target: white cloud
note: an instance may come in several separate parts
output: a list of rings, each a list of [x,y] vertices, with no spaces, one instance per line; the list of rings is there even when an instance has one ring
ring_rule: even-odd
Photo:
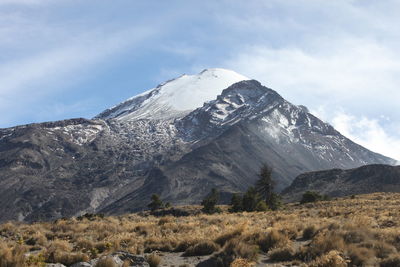
[[[333,126],[340,132],[354,141],[372,150],[393,158],[399,160],[400,158],[400,137],[391,135],[383,128],[378,120],[372,119],[365,117],[356,117],[343,112],[338,112],[332,120]]]
[[[314,49],[303,49],[299,47],[275,48],[260,45],[248,47],[226,62],[226,66],[255,79],[276,90],[291,102],[308,106],[318,116],[334,125],[346,136],[358,143],[377,152],[400,160],[400,136],[389,123],[383,121],[394,119],[399,125],[400,112],[398,108],[400,93],[398,86],[400,82],[400,56],[389,47],[372,40],[348,38],[335,40],[335,45],[331,46],[327,40],[319,40],[314,43]],[[336,113],[342,109],[348,111],[346,115]]]

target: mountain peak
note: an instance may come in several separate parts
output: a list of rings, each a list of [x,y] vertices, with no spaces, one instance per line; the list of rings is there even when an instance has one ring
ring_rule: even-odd
[[[202,70],[199,74],[193,75],[183,75],[175,79],[170,80],[161,84],[157,87],[129,99],[99,114],[96,118],[107,119],[114,118],[120,120],[153,119],[164,119],[180,117],[203,105],[206,102],[212,100],[226,88],[235,83],[245,80],[249,80],[248,78],[231,70],[219,68],[210,68]]]

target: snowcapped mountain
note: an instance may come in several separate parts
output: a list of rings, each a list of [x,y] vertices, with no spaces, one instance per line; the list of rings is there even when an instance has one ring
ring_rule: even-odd
[[[226,88],[235,83],[244,80],[248,80],[248,78],[233,71],[224,69],[215,68],[213,69],[206,69],[196,75],[183,75],[177,78],[161,84],[155,88],[145,92],[137,96],[131,98],[99,114],[96,118],[103,119],[115,119],[124,121],[142,119],[165,119],[181,117],[193,110],[201,106],[206,102],[212,100],[220,93],[222,89]]]
[[[208,69],[197,75],[185,75],[162,84],[101,113],[92,120],[78,119],[20,126],[0,130],[0,205],[0,221],[15,219],[28,221],[52,219],[81,214],[85,212],[101,212],[116,214],[140,210],[147,206],[151,194],[158,193],[163,200],[176,204],[198,203],[215,186],[223,192],[223,200],[227,200],[232,192],[244,191],[256,181],[259,168],[264,162],[273,167],[279,191],[289,185],[295,177],[304,172],[335,168],[352,168],[372,163],[395,164],[394,160],[373,152],[353,142],[308,112],[307,108],[294,105],[282,98],[277,92],[232,71],[220,69]]]

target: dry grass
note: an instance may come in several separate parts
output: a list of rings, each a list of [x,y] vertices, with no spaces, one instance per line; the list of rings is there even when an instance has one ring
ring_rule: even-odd
[[[226,213],[207,215],[202,214],[184,217],[158,217],[133,214],[115,217],[74,218],[49,222],[29,224],[17,223],[7,223],[0,225],[0,266],[40,266],[44,263],[59,262],[66,265],[79,261],[85,261],[107,255],[115,251],[121,250],[136,254],[155,251],[176,252],[186,252],[192,255],[202,255],[214,252],[214,256],[224,266],[242,261],[252,263],[261,251],[266,252],[276,261],[290,258],[294,261],[305,263],[310,266],[344,266],[348,265],[361,266],[400,266],[400,208],[400,194],[388,193],[377,193],[349,198],[305,204],[287,204],[283,210],[251,213]]]
[[[161,262],[161,257],[158,255],[154,253],[151,254],[146,257],[147,262],[149,263],[150,267],[155,267],[159,266],[159,265]]]

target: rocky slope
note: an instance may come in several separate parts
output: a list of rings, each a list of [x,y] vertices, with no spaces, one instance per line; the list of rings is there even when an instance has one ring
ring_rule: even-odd
[[[223,199],[227,200],[231,192],[243,191],[256,181],[258,168],[265,162],[274,168],[274,175],[279,190],[289,185],[296,176],[304,172],[333,168],[352,168],[371,163],[394,164],[394,160],[372,152],[356,144],[308,112],[306,108],[289,103],[274,91],[231,71],[211,68],[193,76],[182,76],[103,112],[92,120],[76,119],[47,123],[26,125],[0,130],[0,221],[15,219],[28,221],[45,220],[91,212],[102,212],[113,214],[135,211],[145,208],[152,193],[158,193],[166,201],[176,204],[198,203],[213,186],[223,191]],[[197,98],[190,103],[191,95]]]
[[[373,164],[347,170],[337,169],[305,173],[298,176],[289,187],[282,192],[286,200],[294,200],[299,201],[303,193],[308,190],[315,191],[334,197],[346,196],[354,194],[364,194],[378,192],[400,192],[400,166],[394,166],[378,164]]]

